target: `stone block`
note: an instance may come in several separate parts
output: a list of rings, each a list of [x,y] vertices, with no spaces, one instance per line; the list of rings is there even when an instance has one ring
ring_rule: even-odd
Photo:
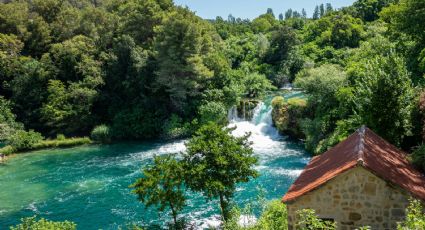
[[[371,195],[375,196],[376,194],[377,187],[375,183],[367,183],[364,185],[363,192],[364,194]]]
[[[362,215],[358,213],[354,212],[350,212],[352,213],[349,213],[349,220],[352,221],[358,221],[362,219]]]

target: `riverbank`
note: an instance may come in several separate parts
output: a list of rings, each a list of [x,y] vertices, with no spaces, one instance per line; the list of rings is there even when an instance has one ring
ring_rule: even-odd
[[[35,144],[34,145],[27,149],[18,150],[14,147],[10,145],[7,145],[1,148],[0,149],[0,162],[4,162],[10,157],[19,154],[24,154],[29,153],[33,151],[40,150],[56,148],[65,148],[78,146],[92,144],[93,142],[90,138],[86,137],[74,137],[70,138],[65,138],[51,139],[43,140]]]

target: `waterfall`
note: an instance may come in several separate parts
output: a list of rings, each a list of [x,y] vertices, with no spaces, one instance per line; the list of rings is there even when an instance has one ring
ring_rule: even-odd
[[[271,112],[272,114],[272,106],[260,101],[256,106],[253,111],[253,116],[251,120],[241,119],[235,118],[233,107],[229,112],[229,127],[236,127],[236,129],[231,133],[236,136],[241,136],[247,133],[251,133],[250,140],[254,143],[253,148],[256,149],[272,148],[277,145],[279,145],[282,138],[275,127],[273,127]]]
[[[237,107],[236,106],[232,106],[228,111],[228,121],[231,122],[236,121],[240,118],[238,118],[238,114]]]

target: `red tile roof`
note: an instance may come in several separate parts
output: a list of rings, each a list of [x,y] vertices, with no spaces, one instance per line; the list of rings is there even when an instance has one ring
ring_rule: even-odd
[[[357,166],[362,166],[381,178],[399,186],[409,192],[415,197],[420,199],[425,200],[425,176],[411,165],[408,161],[405,153],[389,143],[369,129],[363,126],[345,140],[321,155],[313,158],[290,188],[282,200],[284,202],[289,202],[317,188],[342,173]]]

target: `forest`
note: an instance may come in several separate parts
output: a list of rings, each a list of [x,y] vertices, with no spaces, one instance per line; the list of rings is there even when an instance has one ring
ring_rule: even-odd
[[[318,154],[339,142],[361,125],[365,124],[396,145],[410,151],[421,145],[423,138],[423,101],[425,97],[422,91],[425,68],[424,25],[415,22],[422,20],[422,1],[361,0],[348,7],[336,10],[329,4],[317,6],[312,18],[308,18],[304,9],[301,13],[290,10],[276,17],[271,9],[251,21],[233,17],[203,20],[187,8],[174,5],[171,0],[123,1],[85,1],[37,0],[33,1],[11,1],[0,5],[0,45],[1,119],[0,140],[9,141],[19,148],[19,139],[35,142],[44,138],[89,136],[94,131],[94,136],[106,140],[138,140],[160,138],[169,139],[189,136],[202,125],[209,122],[226,123],[227,110],[243,98],[260,98],[268,91],[280,88],[287,83],[293,83],[309,95],[308,101],[298,116],[300,133],[309,151]]]
[[[243,177],[229,179],[234,183],[244,181],[257,175],[248,168],[257,161],[251,157],[249,148],[238,149],[234,142],[245,145],[246,139],[229,140],[221,128],[227,125],[228,110],[245,99],[258,99],[289,84],[305,92],[307,99],[286,101],[277,96],[273,101],[273,118],[276,126],[283,133],[302,140],[307,151],[315,155],[321,154],[344,139],[362,125],[366,125],[387,140],[406,151],[414,164],[425,172],[425,6],[425,0],[358,0],[351,6],[335,9],[329,4],[318,5],[310,18],[304,8],[300,11],[290,9],[277,15],[272,9],[252,20],[237,18],[231,15],[226,18],[202,19],[188,8],[175,5],[172,0],[7,0],[0,4],[0,142],[8,146],[0,148],[0,153],[6,154],[59,145],[68,146],[94,142],[107,143],[126,140],[178,139],[190,137],[194,153],[209,144],[201,142],[214,131],[229,147],[240,151],[241,167],[246,166]],[[212,192],[200,180],[191,187],[214,197],[224,195]],[[157,158],[157,165],[177,164],[173,159]],[[192,158],[189,151],[183,161],[190,166]],[[230,212],[226,202],[222,202],[222,211]],[[230,214],[226,217],[232,225]]]

